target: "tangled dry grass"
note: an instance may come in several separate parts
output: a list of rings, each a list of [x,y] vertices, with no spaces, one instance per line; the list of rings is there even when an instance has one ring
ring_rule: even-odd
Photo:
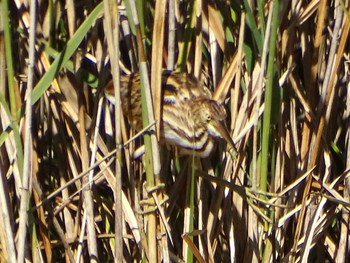
[[[350,52],[349,35],[350,17],[348,0],[272,1],[150,1],[40,1],[2,0],[0,4],[0,200],[1,213],[0,262],[77,262],[81,261],[220,262],[348,262],[350,257],[349,212],[350,203],[349,155],[350,71],[349,60]],[[229,112],[231,134],[238,150],[233,158],[226,151],[226,145],[221,141],[212,157],[205,160],[178,156],[175,150],[158,144],[153,118],[158,119],[160,114],[160,72],[162,68],[191,72],[213,90],[215,99],[224,104]],[[119,75],[136,71],[144,75],[142,88],[152,99],[143,100],[145,130],[141,135],[135,135],[124,119],[119,107],[114,107],[103,97],[103,86],[113,78],[117,92]],[[144,143],[145,155],[134,160],[133,153]]]

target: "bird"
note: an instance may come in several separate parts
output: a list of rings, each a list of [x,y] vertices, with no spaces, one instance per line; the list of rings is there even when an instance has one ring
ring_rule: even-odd
[[[206,158],[212,153],[216,146],[218,138],[222,138],[229,144],[230,148],[235,149],[234,143],[227,128],[226,123],[227,114],[224,106],[212,99],[212,92],[196,78],[192,75],[184,72],[169,71],[163,70],[162,74],[161,95],[162,93],[161,110],[160,131],[160,141],[178,148],[180,155],[193,155],[202,158]],[[120,79],[120,90],[122,111],[126,114],[130,124],[137,132],[142,129],[141,95],[140,86],[141,81],[139,73],[132,73],[129,75],[122,75]],[[104,90],[107,98],[113,103],[114,91],[112,80],[106,86]]]

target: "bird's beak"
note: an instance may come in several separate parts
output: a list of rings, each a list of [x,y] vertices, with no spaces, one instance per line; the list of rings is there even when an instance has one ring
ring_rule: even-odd
[[[236,148],[228,130],[224,122],[217,120],[213,120],[210,122],[209,129],[209,133],[213,136],[222,138],[228,143],[229,147],[233,149],[237,152]]]

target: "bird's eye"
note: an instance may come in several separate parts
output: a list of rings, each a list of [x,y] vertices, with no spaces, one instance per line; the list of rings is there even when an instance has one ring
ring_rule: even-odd
[[[207,115],[207,122],[210,122],[211,120],[211,115]]]

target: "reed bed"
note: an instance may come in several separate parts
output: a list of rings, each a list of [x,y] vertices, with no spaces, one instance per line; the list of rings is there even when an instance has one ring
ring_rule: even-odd
[[[226,1],[149,1],[41,1],[1,0],[0,5],[0,203],[0,262],[145,262],[349,262],[350,254],[350,177],[349,117],[350,109],[350,45],[349,40],[350,12],[348,0]],[[215,99],[224,105],[229,113],[227,121],[238,152],[229,153],[224,142],[218,141],[218,147],[210,158],[203,160],[190,156],[179,156],[177,150],[157,142],[158,121],[161,114],[161,70],[165,69],[192,73],[213,91]],[[116,105],[120,105],[119,78],[131,72],[141,72],[143,130],[137,135],[128,124],[125,113],[105,99],[103,88],[110,79],[114,80]],[[144,156],[134,158],[135,153],[144,144]]]

